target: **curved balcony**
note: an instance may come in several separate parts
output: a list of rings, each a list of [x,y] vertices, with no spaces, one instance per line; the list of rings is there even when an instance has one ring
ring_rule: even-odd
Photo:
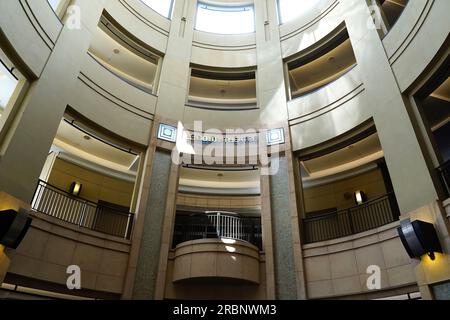
[[[309,218],[303,219],[304,244],[306,244],[330,240],[357,234],[386,225],[398,220],[400,216],[395,194],[391,193],[369,201],[361,205],[346,209],[320,215]]]
[[[257,247],[241,240],[223,239],[201,239],[181,243],[176,247],[174,256],[173,279],[174,282],[186,280],[208,278],[231,279],[259,284],[260,280],[260,270],[259,266],[260,262],[259,251]]]
[[[78,226],[79,227],[126,239],[130,239],[134,220],[134,214],[114,208],[101,205],[72,195],[43,181],[39,181],[31,206],[34,211],[47,215]]]
[[[260,218],[252,217],[242,217],[235,213],[218,211],[201,214],[193,214],[188,216],[180,215],[176,216],[173,241],[173,248],[184,242],[202,239],[216,239],[235,240],[249,243],[262,250],[262,241],[261,222]]]

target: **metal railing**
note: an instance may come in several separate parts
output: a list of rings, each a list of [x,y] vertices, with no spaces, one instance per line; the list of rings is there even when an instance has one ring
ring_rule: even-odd
[[[223,238],[248,242],[262,249],[261,218],[246,217],[242,217],[238,215],[224,212],[208,212],[199,214],[185,215],[177,215],[174,230],[173,245],[174,249],[178,244],[188,241],[211,238]]]
[[[437,169],[438,175],[443,187],[445,197],[448,198],[450,197],[450,160],[449,160],[439,167]]]
[[[123,238],[130,239],[134,218],[134,214],[119,210],[115,208],[102,205],[74,196],[58,188],[40,180],[37,187],[32,203],[32,210],[39,212],[78,226],[84,228]]]
[[[392,193],[370,201],[362,205],[330,213],[309,218],[303,219],[303,226],[304,240],[305,244],[335,239],[371,230],[393,222],[399,220],[399,214],[396,203],[395,195]]]

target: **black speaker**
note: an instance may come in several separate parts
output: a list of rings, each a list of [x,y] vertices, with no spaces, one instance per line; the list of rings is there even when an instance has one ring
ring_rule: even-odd
[[[419,258],[426,254],[428,254],[433,261],[435,252],[442,253],[442,248],[437,234],[433,224],[418,220],[412,222],[408,219],[401,222],[398,232],[401,240],[408,254],[412,258]]]
[[[18,247],[25,236],[31,224],[32,220],[28,213],[26,209],[20,209],[19,212],[14,210],[10,210],[0,211],[0,244],[1,244],[9,248],[16,249]]]

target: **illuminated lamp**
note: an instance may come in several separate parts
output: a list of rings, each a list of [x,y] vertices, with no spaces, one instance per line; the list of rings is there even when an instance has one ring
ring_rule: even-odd
[[[75,196],[79,196],[82,188],[82,184],[77,182],[73,182],[70,187],[69,192],[71,194]]]
[[[362,191],[355,191],[354,195],[355,201],[355,202],[357,205],[361,205],[365,203],[367,201],[367,197],[365,193]]]
[[[433,224],[418,220],[412,222],[408,219],[401,222],[400,227],[397,228],[400,238],[408,254],[412,258],[419,258],[425,255],[425,254],[429,256],[431,260],[435,260],[435,253],[443,253],[439,239]]]

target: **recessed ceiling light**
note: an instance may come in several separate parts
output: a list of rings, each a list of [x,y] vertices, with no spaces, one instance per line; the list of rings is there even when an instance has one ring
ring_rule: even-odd
[[[119,49],[115,49],[112,51],[116,54],[119,54],[120,52],[120,50]]]
[[[91,140],[91,137],[87,135],[84,135],[83,138],[88,141]]]
[[[217,176],[219,177],[223,177],[225,175],[221,173],[218,173]]]
[[[333,57],[331,57],[327,60],[331,63],[335,62],[336,58],[332,56]]]

